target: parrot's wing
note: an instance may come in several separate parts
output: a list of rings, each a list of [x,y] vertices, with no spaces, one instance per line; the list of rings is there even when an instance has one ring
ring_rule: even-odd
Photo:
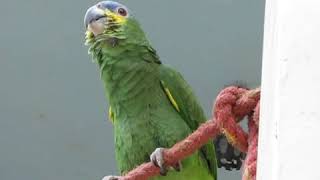
[[[189,84],[185,81],[181,74],[170,67],[161,64],[160,70],[160,74],[161,84],[168,98],[176,110],[177,110],[188,125],[193,131],[197,129],[199,125],[203,123],[207,120],[202,108],[191,88]],[[201,148],[201,152],[206,160],[210,171],[216,180],[217,178],[217,165],[215,151],[212,141]]]

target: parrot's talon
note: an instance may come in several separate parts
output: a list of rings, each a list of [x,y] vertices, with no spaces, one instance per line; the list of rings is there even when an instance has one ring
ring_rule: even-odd
[[[165,176],[166,176],[167,173],[169,168],[166,166],[164,161],[163,154],[164,148],[158,148],[150,155],[150,159],[152,163],[156,166],[160,168],[160,175]],[[173,169],[179,172],[182,168],[182,165],[180,161],[173,166],[172,167]]]
[[[106,176],[101,180],[120,180],[120,176]]]
[[[180,172],[182,168],[182,165],[180,161],[174,165],[173,168],[178,172]]]
[[[168,171],[166,168],[160,168],[160,175],[162,176],[166,176]]]
[[[150,156],[150,161],[156,166],[160,168],[160,175],[165,176],[166,176],[168,170],[164,162],[163,153],[164,148],[157,148]]]

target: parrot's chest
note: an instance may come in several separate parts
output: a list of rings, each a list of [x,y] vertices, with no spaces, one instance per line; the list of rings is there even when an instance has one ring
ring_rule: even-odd
[[[187,125],[176,110],[172,105],[163,91],[160,84],[158,88],[154,88],[136,99],[123,104],[121,103],[118,104],[118,112],[114,126],[115,128],[115,136],[116,158],[121,171],[131,169],[140,163],[149,161],[150,154],[158,147],[169,147],[185,137],[191,132]]]
[[[136,96],[135,100],[126,100],[126,103],[120,103],[117,105],[118,111],[116,120],[118,125],[122,128],[124,134],[129,134],[132,136],[136,136],[137,133],[141,133],[141,129],[145,136],[149,136],[155,138],[151,141],[157,141],[158,145],[169,146],[173,144],[176,140],[184,137],[189,132],[189,128],[179,113],[174,107],[162,89],[159,84],[159,87],[148,90],[148,93],[142,93],[141,96]]]

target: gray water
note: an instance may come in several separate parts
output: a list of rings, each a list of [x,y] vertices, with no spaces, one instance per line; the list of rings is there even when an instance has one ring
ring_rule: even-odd
[[[98,180],[108,174],[116,174],[113,145],[113,131],[111,123],[107,121],[107,103],[104,97],[103,88],[96,65],[91,62],[91,57],[87,55],[87,48],[83,44],[84,31],[83,17],[87,8],[97,2],[92,0],[73,1],[57,0],[37,0],[17,1],[1,0],[0,5],[0,20],[1,24],[0,37],[0,180]],[[180,71],[191,85],[198,96],[209,117],[211,112],[212,103],[219,90],[235,81],[243,81],[251,87],[259,86],[260,82],[263,31],[264,0],[205,0],[199,1],[141,0],[139,1],[123,1],[135,14],[140,21],[152,43],[164,63],[170,64]],[[240,172],[228,172],[220,169],[219,174],[220,180],[240,179]]]

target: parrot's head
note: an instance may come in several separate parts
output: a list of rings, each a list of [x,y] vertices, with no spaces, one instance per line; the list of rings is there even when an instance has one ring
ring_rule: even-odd
[[[137,21],[130,12],[130,10],[125,6],[117,2],[111,1],[101,1],[88,9],[86,13],[84,18],[84,22],[86,29],[86,34],[85,38],[86,40],[86,44],[91,45],[97,42],[105,41],[110,42],[114,47],[121,41],[139,42],[139,43],[147,41],[143,31]]]

